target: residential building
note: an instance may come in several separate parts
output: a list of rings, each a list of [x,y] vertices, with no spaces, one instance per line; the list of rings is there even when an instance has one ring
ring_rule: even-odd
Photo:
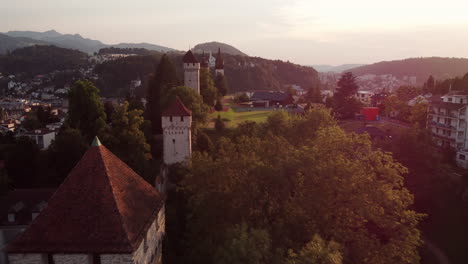
[[[457,150],[468,148],[467,122],[468,113],[467,115],[468,95],[448,94],[438,98],[433,98],[428,108],[428,112],[427,125],[439,146],[444,147],[451,147]]]
[[[284,106],[289,105],[294,103],[294,99],[291,94],[286,92],[270,91],[257,91],[259,92],[254,92],[254,94],[250,97],[250,101],[252,101],[253,105],[257,107],[260,106],[264,107],[279,106]]]
[[[7,193],[7,194],[1,197],[0,202],[0,264],[7,264],[8,262],[7,254],[3,250],[6,245],[7,245],[22,233],[42,210],[47,206],[47,202],[55,191],[55,189],[17,189]]]
[[[372,102],[371,100],[374,93],[370,91],[358,91],[355,96],[364,106],[370,106]]]
[[[26,136],[36,142],[40,149],[47,149],[55,138],[56,134],[56,132],[48,129],[38,129],[36,130],[30,131],[23,134],[23,136]]]
[[[165,209],[163,196],[153,187],[106,148],[95,138],[92,145],[87,151],[62,184],[49,200],[47,206],[21,235],[6,247],[10,264],[43,264],[52,263],[56,264],[75,263],[85,264],[108,263],[119,264],[142,263],[157,264],[161,263],[162,243],[165,232]]]

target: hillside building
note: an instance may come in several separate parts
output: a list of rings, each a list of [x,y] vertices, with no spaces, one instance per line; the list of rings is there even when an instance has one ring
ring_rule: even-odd
[[[428,110],[427,125],[437,143],[441,147],[450,147],[457,150],[468,148],[467,125],[467,115],[468,95],[447,94],[439,98],[433,98]]]
[[[365,106],[370,106],[372,102],[372,96],[374,96],[374,93],[370,91],[358,91],[355,95],[356,99],[357,99]]]
[[[119,264],[124,263],[161,263],[162,243],[165,232],[165,214],[164,199],[160,193],[106,148],[95,138],[94,142],[58,189],[49,200],[46,208],[39,214],[25,231],[7,247],[9,264],[45,264],[49,263],[60,264],[78,263],[82,264],[111,263]]]
[[[194,55],[190,49],[184,56],[183,58],[184,78],[184,85],[191,88],[195,90],[197,94],[200,94],[200,63]]]

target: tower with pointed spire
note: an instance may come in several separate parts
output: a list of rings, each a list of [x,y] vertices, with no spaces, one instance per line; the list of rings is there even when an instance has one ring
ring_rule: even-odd
[[[221,52],[220,48],[218,48],[218,52],[216,57],[215,68],[215,75],[222,74],[220,75],[224,75],[224,61]]]
[[[190,49],[184,56],[183,58],[184,78],[184,85],[193,89],[199,94],[200,94],[200,63],[196,58]]]
[[[185,107],[179,97],[177,97],[172,103],[162,114],[163,144],[163,160],[165,165],[171,165],[177,163],[186,161],[191,155],[192,150],[191,143],[191,128],[192,118],[191,111]]]

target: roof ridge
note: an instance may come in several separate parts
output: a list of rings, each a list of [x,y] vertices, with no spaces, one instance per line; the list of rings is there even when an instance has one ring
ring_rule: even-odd
[[[107,165],[106,160],[103,156],[102,150],[107,151],[111,153],[105,146],[101,145],[100,145],[96,148],[98,148],[99,157],[100,157],[105,170],[105,174],[109,183],[109,187],[112,193],[112,198],[119,213],[118,214],[121,225],[125,232],[125,236],[129,244],[133,247],[132,242],[129,236],[129,231],[125,223],[122,218],[122,213],[119,207],[114,190],[113,182],[111,180],[109,176],[109,170]],[[126,167],[127,165],[123,162],[121,163],[124,163]]]

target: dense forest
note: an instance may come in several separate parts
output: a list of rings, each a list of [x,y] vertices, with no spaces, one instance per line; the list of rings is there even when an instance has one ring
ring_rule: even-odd
[[[287,84],[296,84],[306,88],[318,84],[318,74],[313,68],[302,66],[288,62],[276,60],[271,60],[255,57],[248,57],[235,55],[223,54],[225,63],[225,74],[230,93],[235,92],[259,90],[283,90]],[[152,55],[127,57],[113,61],[109,61],[99,65],[95,69],[97,74],[101,77],[97,85],[100,88],[103,95],[124,95],[129,87],[130,81],[140,77],[144,87],[150,75],[154,72],[155,67],[158,63],[163,53],[152,52]],[[176,68],[177,74],[182,85],[183,79],[183,65],[182,61],[183,53],[168,53]],[[201,60],[201,54],[195,54]]]
[[[54,46],[45,46],[34,46],[17,49],[8,54],[0,56],[0,72],[8,74],[13,74],[24,73],[31,76],[39,74],[44,74],[56,70],[76,69],[78,67],[88,65],[87,55],[79,51],[61,48]]]
[[[458,76],[463,76],[468,70],[468,59],[459,58],[428,57],[430,58],[413,58],[402,60],[386,61],[363,66],[352,69],[350,71],[357,76],[367,74],[375,74],[379,75],[386,74],[391,74],[398,77],[409,76],[416,76],[418,84],[421,84],[427,80],[430,75],[437,79],[441,79],[452,78]]]

